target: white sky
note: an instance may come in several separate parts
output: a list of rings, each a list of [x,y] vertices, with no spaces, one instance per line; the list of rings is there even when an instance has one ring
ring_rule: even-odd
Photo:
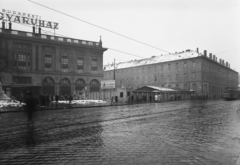
[[[207,52],[215,54],[218,58],[230,62],[231,68],[240,72],[240,0],[31,0],[41,4],[60,11],[96,25],[118,33],[166,51],[171,52],[179,52],[188,49],[194,50],[198,47],[200,51],[207,50]],[[100,36],[102,36],[103,46],[143,57],[149,57],[156,55],[164,54],[165,52],[153,48],[130,40],[99,28],[93,26],[61,14],[33,3],[27,0],[0,0],[0,9],[7,9],[41,16],[42,20],[47,20],[59,23],[59,28],[55,33],[74,38],[93,41],[99,41]],[[109,49],[104,54],[104,64],[113,63],[115,57],[116,62],[132,60],[141,58],[117,52]],[[14,23],[13,29],[28,31],[32,31],[32,29],[22,25],[18,25]],[[51,29],[42,29],[48,31]]]

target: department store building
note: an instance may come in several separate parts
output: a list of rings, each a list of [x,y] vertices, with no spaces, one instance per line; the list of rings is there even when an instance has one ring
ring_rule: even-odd
[[[21,92],[32,91],[35,95],[44,94],[49,94],[53,95],[57,94],[64,95],[69,95],[75,93],[81,94],[83,92],[89,93],[90,92],[100,92],[100,83],[103,78],[103,54],[107,49],[102,47],[101,37],[99,42],[82,40],[81,39],[69,38],[51,35],[46,35],[41,33],[41,28],[37,28],[33,27],[32,32],[22,31],[12,29],[11,23],[7,29],[4,23],[0,29],[0,41],[6,44],[11,53],[10,54],[12,62],[12,67],[18,72],[4,72],[0,75],[4,91],[8,95],[17,97]]]

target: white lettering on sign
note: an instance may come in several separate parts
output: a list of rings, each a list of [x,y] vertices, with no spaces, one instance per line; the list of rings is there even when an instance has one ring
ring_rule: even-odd
[[[44,20],[41,20],[41,17],[37,15],[23,13],[15,11],[8,10],[4,9],[3,8],[1,13],[0,11],[0,20],[8,21],[10,22],[21,23],[36,26],[48,28],[54,29],[58,29],[58,23]]]
[[[104,89],[114,89],[115,87],[115,80],[102,80],[101,83],[101,88]]]

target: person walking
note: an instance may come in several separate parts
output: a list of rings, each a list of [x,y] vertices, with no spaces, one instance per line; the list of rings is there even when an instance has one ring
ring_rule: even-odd
[[[37,105],[36,99],[35,99],[30,91],[28,91],[27,94],[25,102],[26,104],[25,109],[27,114],[28,120],[28,124],[32,124],[32,120],[33,114],[36,109],[36,103]]]
[[[118,96],[115,96],[115,103],[117,106],[118,100]]]
[[[55,96],[55,102],[57,108],[58,105],[59,97],[57,93]]]

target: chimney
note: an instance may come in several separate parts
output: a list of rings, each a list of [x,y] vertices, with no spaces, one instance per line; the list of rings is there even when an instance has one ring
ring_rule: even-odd
[[[39,28],[39,34],[41,34],[41,28],[39,26],[38,30]]]
[[[31,27],[33,28],[33,32],[35,35],[35,26]]]
[[[222,64],[224,65],[224,60],[222,60]]]
[[[219,58],[219,63],[222,64],[222,60],[220,59]]]
[[[229,64],[229,69],[230,67],[230,62]]]
[[[215,59],[217,63],[217,56],[215,56]]]
[[[215,62],[215,55],[213,55],[213,59]]]
[[[199,53],[199,48],[198,49],[197,47],[196,52]]]
[[[228,67],[228,62],[226,62],[226,67]]]
[[[204,50],[204,56],[207,56],[207,50]]]
[[[13,23],[9,22],[9,30],[12,30],[12,24]]]
[[[5,29],[5,23],[6,22],[2,21],[2,29]]]
[[[212,59],[212,53],[209,53],[209,58]]]

